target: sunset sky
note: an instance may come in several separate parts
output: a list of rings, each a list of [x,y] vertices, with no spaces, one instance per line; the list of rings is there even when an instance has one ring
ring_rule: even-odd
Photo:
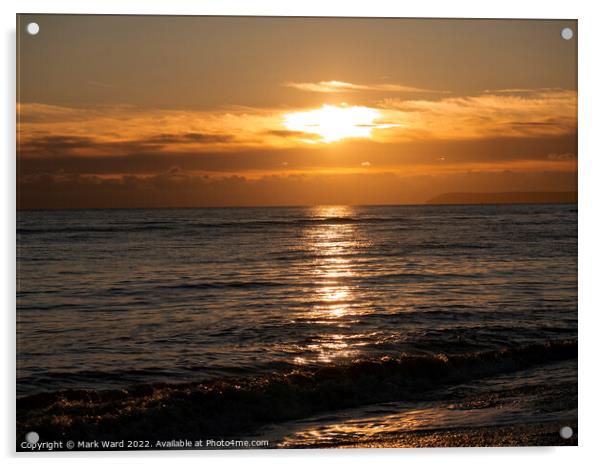
[[[420,203],[445,192],[548,191],[576,191],[577,160],[576,38],[567,42],[560,37],[562,27],[578,28],[575,21],[340,19],[21,15],[18,27],[18,204],[20,208],[342,204],[385,204]],[[36,36],[26,35],[25,24],[38,21],[41,32]]]

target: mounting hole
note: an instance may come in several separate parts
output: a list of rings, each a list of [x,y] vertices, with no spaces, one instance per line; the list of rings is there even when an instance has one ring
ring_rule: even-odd
[[[567,27],[566,27],[561,30],[561,36],[564,40],[568,40],[567,41],[572,39],[574,34],[572,29]]]
[[[38,442],[39,440],[39,435],[38,433],[34,431],[29,431],[25,436],[26,441],[29,443],[34,444]]]
[[[31,35],[37,35],[39,32],[40,28],[38,24],[39,23],[33,22],[29,23],[28,23],[26,27],[27,33]]]
[[[568,426],[565,426],[561,428],[559,432],[560,436],[564,439],[569,439],[572,437],[573,433],[573,432],[572,428]]]

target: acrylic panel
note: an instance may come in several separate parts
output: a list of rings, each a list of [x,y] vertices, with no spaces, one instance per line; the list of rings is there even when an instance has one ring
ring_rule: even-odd
[[[505,446],[577,445],[577,20],[549,20],[52,15],[17,15],[17,451],[275,448]]]

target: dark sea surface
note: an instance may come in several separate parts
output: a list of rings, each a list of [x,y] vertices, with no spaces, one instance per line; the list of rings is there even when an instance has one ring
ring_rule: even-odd
[[[529,420],[576,422],[577,260],[577,210],[575,205],[495,205],[487,206],[407,206],[117,210],[19,211],[17,222],[17,392],[22,401],[63,390],[120,390],[136,384],[224,383],[261,377],[266,385],[287,382],[277,395],[299,404],[288,415],[260,417],[231,432],[268,436],[281,445],[335,444],[397,430],[441,426],[492,425]],[[303,383],[287,378],[292,372],[304,375]],[[261,396],[276,396],[262,385]]]

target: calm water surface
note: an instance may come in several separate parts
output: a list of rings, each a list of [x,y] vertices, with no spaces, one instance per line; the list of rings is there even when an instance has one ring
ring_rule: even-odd
[[[577,211],[574,205],[518,205],[514,206],[438,206],[251,208],[146,210],[28,211],[18,212],[18,395],[68,388],[114,388],[140,382],[175,382],[310,368],[399,354],[458,354],[507,348],[516,345],[577,338]]]

